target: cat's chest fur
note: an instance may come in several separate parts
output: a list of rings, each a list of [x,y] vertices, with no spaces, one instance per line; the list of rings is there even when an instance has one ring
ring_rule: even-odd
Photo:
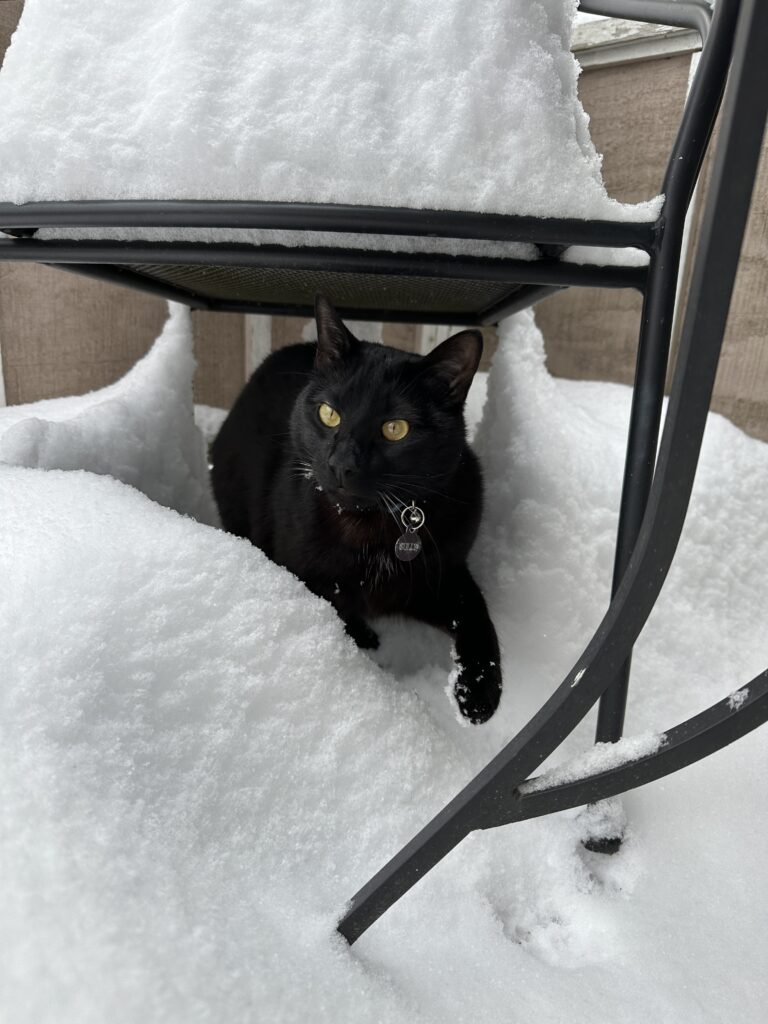
[[[449,509],[448,515],[432,503],[422,502],[426,520],[418,535],[422,550],[411,562],[400,561],[395,552],[396,542],[406,531],[398,517],[403,505],[369,515],[354,515],[323,504],[322,494],[302,487],[302,481],[290,480],[287,485],[290,496],[287,503],[296,510],[292,517],[276,517],[270,556],[306,581],[315,592],[335,602],[343,601],[365,617],[407,611],[410,604],[439,597],[444,569],[465,560],[475,535],[476,518],[459,498],[452,499],[459,509]],[[287,495],[277,495],[276,506],[285,508]],[[471,465],[460,475],[474,477]]]

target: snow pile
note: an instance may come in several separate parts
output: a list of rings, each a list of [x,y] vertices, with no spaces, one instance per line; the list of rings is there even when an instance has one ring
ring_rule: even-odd
[[[196,404],[194,408],[194,416],[195,422],[207,444],[212,443],[219,431],[227,415],[227,410],[203,404]]]
[[[45,469],[81,469],[100,474],[108,474],[139,489],[155,501],[214,526],[219,520],[210,492],[203,440],[193,418],[192,382],[195,366],[190,315],[187,307],[171,303],[169,319],[151,350],[117,383],[82,396],[66,397],[0,409],[0,463]]]
[[[471,836],[349,950],[333,929],[345,902],[539,706],[576,659],[606,605],[629,393],[623,387],[554,381],[546,373],[540,336],[526,314],[507,325],[488,385],[488,402],[477,440],[486,462],[488,511],[475,558],[503,642],[506,688],[499,714],[485,727],[459,728],[443,689],[451,665],[448,639],[416,623],[383,622],[379,666],[349,641],[331,608],[246,543],[161,508],[134,490],[103,476],[0,466],[0,904],[0,1016],[17,1024],[235,1021],[529,1022],[762,1022],[766,997],[763,944],[768,885],[764,871],[766,736],[758,731],[697,766],[589,812],[575,811]],[[768,448],[713,416],[688,527],[661,604],[638,645],[627,721],[630,733],[657,733],[734,689],[761,669],[768,582]],[[584,835],[610,831],[626,814],[628,839],[612,859],[584,851]],[[566,760],[590,745],[592,725],[585,725],[554,756]]]
[[[568,47],[577,0],[361,0],[353,5],[341,0],[312,4],[304,0],[229,0],[226,6],[192,0],[100,0],[28,0],[0,74],[0,197],[6,201],[85,199],[250,199],[368,204],[621,220],[652,220],[661,202],[624,205],[608,198],[576,86],[579,68]]]

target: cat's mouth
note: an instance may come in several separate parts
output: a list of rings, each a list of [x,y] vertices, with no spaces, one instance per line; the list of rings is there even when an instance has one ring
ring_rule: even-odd
[[[330,489],[325,488],[323,493],[329,504],[336,509],[339,514],[348,513],[364,515],[373,513],[380,510],[376,498],[360,495],[341,488]]]

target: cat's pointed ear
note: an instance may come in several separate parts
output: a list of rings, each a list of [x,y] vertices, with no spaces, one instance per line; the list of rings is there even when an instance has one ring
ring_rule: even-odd
[[[325,367],[335,361],[344,359],[356,344],[357,340],[346,327],[330,302],[322,294],[317,294],[315,298],[315,314],[318,336],[318,346],[315,361],[315,367]]]
[[[478,368],[483,350],[482,332],[475,330],[465,330],[445,340],[425,357],[427,367],[431,367],[433,377],[438,379],[445,389],[448,399],[459,405],[463,405],[473,378]]]

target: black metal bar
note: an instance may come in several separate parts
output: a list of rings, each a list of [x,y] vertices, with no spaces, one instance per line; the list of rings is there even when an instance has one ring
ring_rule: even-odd
[[[543,299],[563,290],[562,286],[544,285],[528,285],[518,289],[508,297],[488,307],[478,315],[478,323],[483,326],[498,324],[500,320],[530,306]]]
[[[704,217],[658,464],[642,528],[624,577],[606,615],[583,654],[548,701],[507,746],[457,796],[355,896],[338,929],[351,943],[469,832],[508,820],[511,794],[566,737],[610,683],[629,652],[654,605],[673,558],[686,515],[704,431],[759,157],[768,106],[761,56],[768,51],[768,7],[760,0],[744,0],[739,20],[735,59]]]
[[[556,259],[524,260],[430,254],[414,254],[300,247],[250,246],[239,244],[205,244],[181,242],[45,241],[34,239],[0,239],[0,260],[123,265],[138,264],[171,264],[278,268],[364,274],[400,274],[410,276],[518,283],[532,282],[559,285],[598,285],[602,287],[641,287],[646,277],[646,267],[629,267],[582,265],[562,262]]]
[[[699,33],[702,43],[706,41],[712,16],[711,7],[703,0],[624,0],[580,0],[579,9],[584,12],[636,21],[687,28]]]
[[[679,128],[673,145],[662,185],[662,192],[674,203],[679,199],[688,207],[709,143],[722,98],[733,48],[733,38],[739,7],[738,0],[735,4],[719,2],[715,9],[711,33],[703,48],[696,71],[687,96]]]
[[[362,308],[344,306],[342,302],[335,304],[341,316],[356,320],[387,321],[391,322],[472,326],[488,326],[513,313],[526,308],[551,295],[564,289],[560,286],[527,285],[511,289],[508,297],[479,314],[471,311],[439,311],[427,313],[400,309]],[[209,304],[212,310],[228,312],[241,312],[266,315],[313,316],[312,304],[296,304],[286,305],[233,300],[220,300],[212,299]]]
[[[696,716],[667,731],[662,746],[655,752],[614,768],[541,789],[535,788],[536,778],[520,785],[515,795],[518,803],[510,808],[510,818],[504,824],[539,816],[601,800],[647,784],[683,768],[719,750],[764,724],[768,719],[768,669],[757,676],[748,684]]]
[[[489,213],[328,204],[238,201],[129,200],[125,201],[89,200],[20,204],[0,203],[0,230],[24,228],[117,227],[248,228],[460,238],[570,245],[575,244],[602,246],[647,248],[653,241],[653,224],[646,222],[622,222],[539,217]]]
[[[664,263],[661,255],[652,261],[651,284],[644,300],[635,374],[615,552],[611,596],[616,595],[638,537],[651,488],[655,463],[666,375],[676,288],[676,278],[679,259],[677,252],[671,252]],[[602,695],[599,704],[595,738],[597,742],[616,742],[623,732],[632,656],[631,651],[617,673],[616,680]],[[674,277],[664,271],[668,268],[674,273]]]
[[[470,311],[437,311],[432,313],[416,312],[411,310],[345,306],[343,302],[333,303],[340,315],[347,319],[367,321],[379,321],[399,323],[469,326],[484,326],[479,320],[476,314]],[[230,313],[246,313],[255,315],[278,316],[294,316],[312,319],[314,315],[314,307],[310,304],[283,304],[277,303],[219,299],[211,299],[209,305],[210,311]]]
[[[739,7],[738,0],[721,0],[685,111],[665,180],[666,198],[658,253],[652,254],[646,295],[643,306],[621,501],[612,590],[615,594],[638,536],[653,477],[677,290],[679,266],[687,211],[704,154],[710,139],[719,107],[729,64]],[[631,653],[618,672],[615,684],[606,691],[600,701],[596,731],[597,742],[614,742],[622,736],[631,664]]]
[[[210,302],[188,290],[146,276],[126,268],[111,264],[97,265],[86,264],[46,263],[50,267],[145,292],[165,299],[182,303],[199,310],[209,310],[213,308]]]

